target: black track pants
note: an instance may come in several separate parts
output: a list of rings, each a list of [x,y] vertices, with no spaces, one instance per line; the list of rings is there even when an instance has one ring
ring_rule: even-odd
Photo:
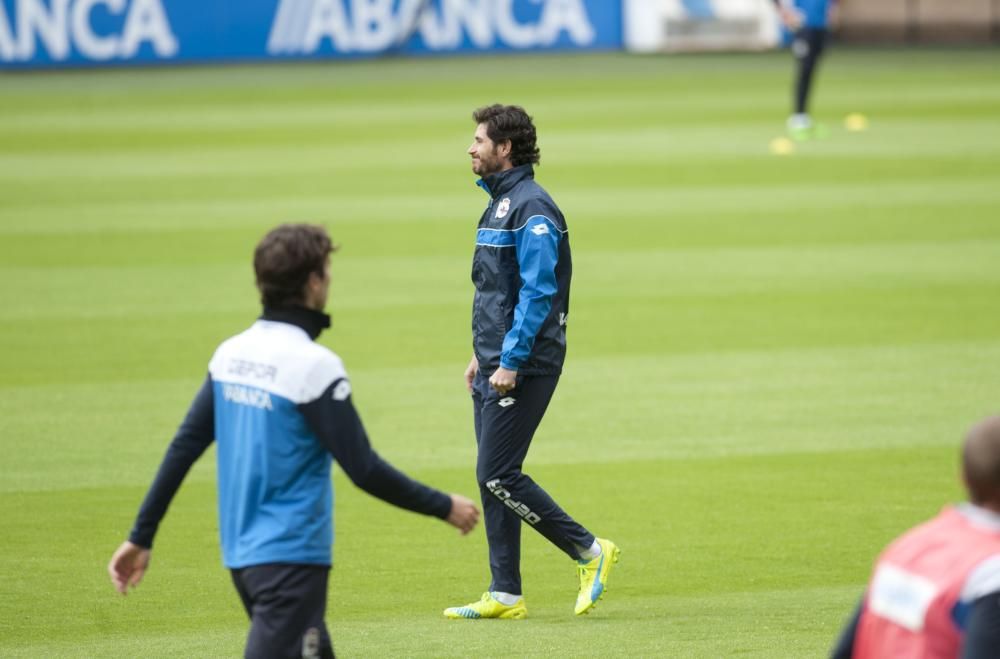
[[[492,580],[490,590],[521,595],[520,560],[521,523],[528,524],[573,559],[579,559],[581,550],[591,547],[595,537],[564,512],[546,492],[521,470],[534,434],[555,391],[559,376],[518,376],[516,388],[502,396],[490,387],[486,376],[478,373],[473,383],[474,422],[478,447],[477,474],[481,495],[488,542]]]

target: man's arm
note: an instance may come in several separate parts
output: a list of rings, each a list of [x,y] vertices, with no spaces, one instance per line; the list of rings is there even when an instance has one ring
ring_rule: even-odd
[[[335,380],[316,400],[298,406],[314,434],[333,456],[347,475],[356,486],[377,498],[404,509],[437,517],[468,533],[476,524],[479,513],[471,501],[458,495],[449,495],[413,480],[382,459],[372,448],[360,418],[352,402],[349,382],[345,377]]]
[[[513,324],[503,341],[499,368],[490,379],[490,383],[501,394],[514,387],[517,370],[528,357],[534,344],[535,339],[551,308],[552,298],[557,291],[556,266],[558,262],[559,246],[563,233],[552,218],[540,212],[530,216],[524,226],[515,232],[515,245],[520,277],[522,282],[514,312]]]
[[[997,656],[997,650],[1000,646],[1000,592],[995,592],[979,598],[972,603],[966,627],[966,631],[960,659],[990,659]]]
[[[479,369],[479,365],[477,357],[473,355],[464,373],[464,378],[467,391],[472,392],[474,379]]]
[[[986,659],[997,656],[997,648],[1000,648],[1000,555],[994,555],[980,563],[969,575],[960,594],[960,602],[966,603],[959,608],[963,609],[965,633],[961,656],[962,659]]]
[[[802,12],[796,8],[793,0],[773,0],[783,24],[790,30],[794,31],[801,27],[804,18]]]
[[[148,565],[153,539],[171,501],[194,462],[201,456],[214,439],[214,408],[211,378],[207,376],[166,452],[155,478],[141,506],[128,540],[121,545],[111,559],[108,568],[112,581],[118,591],[125,594],[129,586],[133,587],[140,582]]]
[[[857,606],[850,619],[843,629],[831,654],[831,659],[851,659],[855,639],[858,625],[863,606],[864,599]]]

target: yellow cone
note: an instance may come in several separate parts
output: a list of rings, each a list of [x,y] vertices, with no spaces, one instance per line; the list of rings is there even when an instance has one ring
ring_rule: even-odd
[[[846,129],[851,132],[859,132],[867,130],[869,122],[866,116],[860,113],[849,113],[844,120],[844,124]]]
[[[790,139],[786,137],[776,137],[769,142],[769,150],[772,154],[784,156],[794,153],[795,149],[795,143]]]

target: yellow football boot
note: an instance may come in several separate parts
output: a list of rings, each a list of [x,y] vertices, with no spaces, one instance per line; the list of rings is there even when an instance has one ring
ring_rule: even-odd
[[[485,592],[478,602],[471,603],[464,606],[446,608],[443,613],[446,618],[455,619],[476,619],[487,618],[510,619],[524,619],[527,615],[527,611],[523,596],[515,604],[508,606],[503,604],[494,598],[490,592]]]
[[[602,597],[606,589],[608,576],[613,565],[617,563],[619,559],[620,550],[611,540],[596,538],[602,550],[599,556],[589,561],[578,561],[578,569],[580,581],[580,587],[575,607],[575,614],[580,615],[588,613]]]

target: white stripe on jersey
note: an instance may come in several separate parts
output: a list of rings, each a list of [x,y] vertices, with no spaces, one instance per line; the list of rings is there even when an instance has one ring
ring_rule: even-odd
[[[981,563],[971,572],[960,594],[960,601],[968,603],[992,593],[1000,592],[1000,555],[994,555]]]
[[[311,340],[305,330],[287,323],[259,320],[251,327],[221,344],[210,361],[209,371],[213,381],[243,385],[267,391],[298,404],[308,403],[318,398],[333,382],[347,377],[342,361],[335,353]]]

